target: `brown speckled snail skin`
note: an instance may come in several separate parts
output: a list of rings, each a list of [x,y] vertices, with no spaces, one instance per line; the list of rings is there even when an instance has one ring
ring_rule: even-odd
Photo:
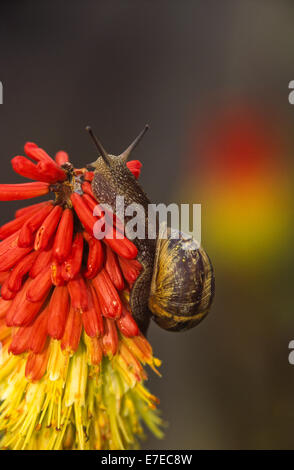
[[[132,312],[142,332],[146,332],[152,316],[157,324],[166,330],[179,331],[192,328],[202,320],[208,312],[214,296],[214,277],[212,265],[205,251],[189,236],[179,233],[177,239],[171,238],[171,229],[161,227],[160,230],[167,230],[167,238],[163,239],[157,236],[157,239],[136,239],[132,240],[139,250],[137,258],[143,268],[130,293],[130,303]],[[87,129],[95,142],[99,152],[99,156],[96,162],[90,164],[94,169],[94,178],[92,184],[93,193],[99,202],[110,205],[115,211],[116,203],[116,196],[124,196],[125,205],[136,203],[142,205],[145,210],[145,226],[147,231],[147,219],[149,199],[126,165],[129,156],[149,127],[147,125],[132,144],[119,156],[109,155],[93,134],[90,128]]]

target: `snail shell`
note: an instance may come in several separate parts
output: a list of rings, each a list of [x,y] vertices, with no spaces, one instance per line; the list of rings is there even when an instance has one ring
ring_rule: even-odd
[[[157,242],[154,268],[149,299],[149,307],[157,324],[166,330],[175,331],[187,330],[195,326],[207,315],[214,296],[214,275],[212,265],[207,254],[192,237],[166,227],[161,227]]]

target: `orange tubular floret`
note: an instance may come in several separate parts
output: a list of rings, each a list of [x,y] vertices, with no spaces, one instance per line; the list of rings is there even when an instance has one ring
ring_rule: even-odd
[[[92,190],[91,184],[89,182],[85,182],[82,184],[82,188],[84,192],[84,193],[90,196],[95,200],[95,196]],[[96,203],[97,205],[97,200]]]
[[[43,222],[36,235],[35,240],[34,246],[35,250],[42,250],[46,248],[51,238],[55,232],[61,216],[63,211],[62,207],[57,205],[53,209]]]
[[[88,301],[88,306],[87,310],[84,310],[82,314],[82,318],[83,324],[86,334],[90,337],[94,337],[100,334],[100,328],[98,316],[98,311],[97,313],[92,295],[92,294],[89,288],[87,289]]]
[[[34,353],[38,354],[42,352],[45,346],[47,337],[47,333],[48,311],[48,305],[40,314],[36,319],[33,324],[31,328],[31,334],[29,344],[29,350]]]
[[[69,256],[71,249],[72,245],[73,229],[73,214],[71,209],[65,209],[62,214],[58,227],[54,242],[53,249],[53,254],[60,264]]]
[[[133,174],[136,179],[138,179],[140,175],[142,164],[140,161],[136,160],[130,160],[132,161],[128,161],[126,164],[129,169]]]
[[[75,236],[72,246],[71,252],[68,258],[64,262],[62,266],[62,276],[66,282],[70,280],[74,278],[80,271],[82,261],[83,253],[83,236],[79,231]]]
[[[12,341],[9,347],[9,352],[13,353],[14,355],[18,355],[28,351],[29,347],[29,343],[31,338],[31,335],[32,327],[20,327],[17,331],[12,337]]]
[[[85,171],[85,180],[89,181],[91,182],[94,178],[94,172],[87,171],[86,173]]]
[[[109,275],[110,278],[113,284],[118,291],[123,290],[124,286],[124,282],[122,274],[115,253],[108,247],[106,247],[106,256],[105,269]]]
[[[16,313],[20,304],[25,300],[26,296],[26,292],[30,284],[30,280],[27,280],[22,289],[18,292],[16,296],[11,303],[10,307],[7,312],[6,317],[6,325],[8,326],[12,326],[14,325],[13,320],[14,316]]]
[[[116,321],[118,327],[122,334],[128,337],[133,337],[138,335],[139,333],[139,329],[137,325],[137,324],[129,311],[123,305],[121,317]]]
[[[18,242],[19,247],[27,247],[32,245],[34,241],[34,235],[41,225],[46,217],[50,214],[53,209],[53,205],[50,204],[43,207],[31,216],[29,220],[24,224],[20,231]]]
[[[107,234],[105,238],[103,240],[112,250],[120,256],[127,259],[134,259],[137,257],[138,251],[137,247],[129,240],[124,235],[123,238],[118,238],[116,233],[116,229],[114,228],[112,233]]]
[[[11,306],[6,316],[6,322],[7,326],[28,326],[34,319],[40,310],[45,300],[45,298],[38,302],[30,302],[26,297],[27,292],[33,280],[28,279],[21,290],[17,294],[13,301]]]
[[[58,151],[55,156],[55,160],[58,165],[61,166],[66,163],[69,162],[69,157],[67,152],[63,151]]]
[[[136,280],[142,269],[142,265],[136,260],[130,260],[123,258],[119,257],[119,263],[124,277],[128,283],[132,286],[132,285]]]
[[[51,157],[42,149],[38,147],[38,145],[32,142],[27,142],[24,146],[25,153],[26,153],[28,157],[29,157],[35,161],[41,161],[45,162],[50,163],[53,161]]]
[[[15,292],[19,291],[22,285],[23,278],[31,269],[38,255],[39,254],[35,252],[31,252],[20,261],[14,268],[10,274],[8,280],[8,287],[11,291],[15,291]]]
[[[5,343],[11,340],[11,329],[5,325],[5,323],[4,319],[0,319],[0,341],[3,347],[5,344]]]
[[[17,246],[13,247],[6,251],[5,256],[4,255],[0,261],[0,271],[6,271],[10,269],[16,264],[25,256],[31,251],[31,247],[25,248],[21,248]]]
[[[30,353],[27,359],[25,371],[25,375],[27,379],[33,382],[36,382],[40,380],[44,375],[46,371],[48,360],[49,354],[49,350],[48,346],[47,346],[42,353],[38,354]]]
[[[88,303],[88,296],[87,287],[85,282],[81,275],[80,275],[75,279],[69,281],[67,285],[69,293],[71,299],[71,303],[72,307],[80,311],[84,311],[88,309],[89,308]]]
[[[58,181],[63,181],[66,177],[66,173],[62,170],[56,166],[52,159],[53,164],[48,162],[39,162],[36,166],[33,162],[22,156],[16,156],[11,160],[12,166],[15,172],[27,178],[43,182],[54,183]]]
[[[19,231],[15,233],[6,238],[4,241],[0,242],[0,258],[2,258],[2,256],[6,255],[7,252],[13,248],[17,247],[18,246],[18,242],[20,231]]]
[[[135,374],[137,380],[140,381],[143,379],[147,379],[145,372],[140,363],[138,360],[127,347],[124,343],[120,343],[119,348],[120,356],[127,369],[127,370],[131,370],[133,374]]]
[[[38,302],[42,300],[49,292],[52,286],[51,275],[50,269],[47,267],[32,280],[27,292],[26,297],[30,302]]]
[[[71,306],[66,323],[64,334],[61,341],[61,348],[71,353],[73,353],[77,350],[80,340],[82,329],[82,323],[81,316],[80,312],[75,309]]]
[[[13,317],[13,325],[16,326],[26,326],[30,325],[39,312],[43,304],[44,304],[45,298],[38,302],[31,302],[26,299],[25,298],[22,304],[23,305],[18,305],[18,306],[15,313]]]
[[[97,337],[91,338],[89,337],[87,341],[87,345],[88,353],[90,357],[90,361],[92,365],[96,365],[97,366],[101,363],[103,356],[103,352],[101,344],[101,339],[100,341]]]
[[[56,286],[62,286],[64,285],[66,281],[64,279],[62,275],[62,265],[60,264],[55,260],[51,263],[51,277],[52,283]]]
[[[115,289],[108,274],[103,267],[97,275],[92,281],[94,287],[98,297],[99,302],[103,316],[113,318],[115,319],[120,317],[122,310],[122,304],[116,289]]]
[[[87,261],[87,266],[85,271],[83,274],[85,278],[90,279],[94,278],[97,274],[101,268],[103,264],[104,256],[102,245],[100,241],[91,236],[86,232],[84,232],[83,235],[88,244],[89,248],[88,256]]]
[[[4,318],[6,315],[12,304],[12,301],[7,301],[2,298],[0,298],[0,319]]]
[[[45,267],[49,267],[50,262],[52,257],[52,249],[48,249],[40,252],[37,252],[37,256],[29,272],[29,276],[33,279],[38,276]]]
[[[118,337],[116,325],[114,321],[108,318],[104,318],[104,329],[105,331],[102,340],[102,346],[104,355],[112,357],[116,354],[118,347]]]
[[[74,194],[71,194],[71,199],[74,209],[76,212],[80,220],[86,231],[92,235],[93,233],[93,227],[97,220],[92,214],[90,209],[89,208],[86,203],[80,195],[76,193],[72,193]]]
[[[32,198],[44,195],[49,192],[49,184],[44,182],[32,182],[34,183],[12,184],[0,184],[0,201],[19,200]]]
[[[98,336],[102,336],[104,332],[104,327],[102,314],[101,309],[98,298],[97,294],[93,285],[91,282],[88,282],[88,287],[90,290],[92,295],[92,299],[94,304],[95,311],[97,316],[98,324],[99,329]]]
[[[5,272],[0,272],[0,285],[2,285],[9,276],[10,275],[10,271],[3,271]]]
[[[8,277],[5,282],[2,284],[1,291],[1,297],[5,300],[11,300],[15,297],[16,293],[16,292],[11,291],[8,286]]]
[[[29,142],[25,144],[25,151],[28,156],[34,160],[39,162],[37,166],[43,174],[49,175],[52,180],[57,181],[64,181],[66,178],[66,174],[64,170],[60,168],[60,167],[43,149],[39,148],[36,144]]]
[[[31,212],[18,217],[0,227],[0,236],[1,240],[6,238],[20,229],[21,229],[25,222],[27,222],[31,217],[31,216],[39,210],[38,208],[34,208]]]
[[[67,318],[69,311],[69,296],[67,287],[63,286],[59,286],[54,289],[50,302],[49,306],[48,319],[48,333],[52,338],[57,339],[61,339],[63,335]]]
[[[53,201],[49,200],[51,201],[46,201],[27,206],[23,208],[19,209],[15,212],[15,218],[21,217],[22,216],[26,214],[32,215],[35,211],[35,209],[36,209],[40,210],[42,207],[47,205],[52,204]]]

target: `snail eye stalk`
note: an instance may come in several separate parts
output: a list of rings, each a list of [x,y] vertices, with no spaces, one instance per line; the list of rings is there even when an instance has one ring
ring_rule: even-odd
[[[105,163],[109,166],[110,166],[111,162],[110,162],[108,154],[99,140],[95,135],[93,132],[91,127],[90,126],[86,126],[86,130],[89,134],[93,141],[98,151],[99,155],[100,156],[102,157]]]
[[[149,125],[147,123],[144,128],[135,139],[123,153],[118,156],[122,159],[122,160],[126,162],[130,156],[130,155],[132,152],[137,146],[142,139],[145,134],[149,129]]]

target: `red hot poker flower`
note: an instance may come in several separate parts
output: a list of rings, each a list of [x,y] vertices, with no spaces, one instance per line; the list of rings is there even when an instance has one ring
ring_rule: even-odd
[[[97,448],[122,447],[122,438],[116,424],[110,416],[114,416],[109,380],[116,373],[118,382],[125,381],[122,393],[130,387],[131,392],[126,401],[119,399],[126,407],[120,417],[120,423],[128,417],[124,427],[131,433],[133,441],[138,428],[134,423],[132,393],[143,410],[146,401],[150,408],[142,414],[157,433],[156,418],[150,415],[155,400],[140,383],[146,378],[141,363],[155,364],[151,349],[143,341],[126,299],[128,287],[134,283],[142,268],[137,259],[137,248],[124,234],[124,225],[114,217],[114,226],[110,225],[111,215],[107,213],[104,222],[105,235],[96,240],[93,230],[97,222],[105,215],[90,187],[94,174],[84,168],[74,169],[66,152],[58,152],[54,160],[34,143],[29,142],[24,146],[27,157],[19,156],[12,159],[12,166],[17,173],[36,181],[32,183],[0,185],[0,200],[20,200],[45,195],[52,191],[56,200],[45,201],[17,210],[14,219],[0,227],[0,281],[1,288],[0,309],[0,340],[3,346],[4,361],[0,369],[0,401],[7,383],[7,374],[14,369],[11,361],[23,361],[16,364],[15,374],[20,374],[14,393],[17,399],[29,400],[31,383],[37,384],[34,408],[40,415],[34,415],[26,402],[16,406],[12,421],[2,418],[1,412],[6,406],[5,397],[0,410],[0,436],[4,430],[3,446],[10,448],[28,448],[36,432],[40,431],[40,448],[51,444],[53,448],[84,448],[89,445]],[[101,409],[105,409],[90,429],[79,414],[85,403],[86,383],[93,378],[97,379],[101,367],[105,367],[103,387],[107,389],[106,400]],[[95,395],[95,402],[87,404],[87,416],[100,408],[100,395]],[[126,163],[135,178],[139,177],[141,166],[139,161]],[[90,433],[89,444],[85,439],[85,432]],[[40,409],[37,405],[42,396],[44,401]],[[69,443],[74,434],[77,444]],[[94,388],[89,381],[89,396]],[[106,427],[98,430],[103,420]],[[71,416],[75,416],[75,422],[71,425]],[[16,415],[21,408],[25,414]],[[111,436],[104,432],[111,429]],[[46,395],[42,387],[46,383]]]

